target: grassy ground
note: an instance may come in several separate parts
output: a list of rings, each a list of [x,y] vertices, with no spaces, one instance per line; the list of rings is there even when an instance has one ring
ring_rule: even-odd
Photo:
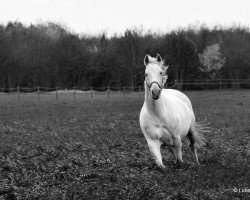
[[[123,199],[166,199],[170,200],[185,199],[249,199],[250,186],[249,175],[249,143],[250,128],[249,124],[250,114],[250,90],[240,91],[217,91],[185,92],[191,99],[198,121],[205,120],[210,123],[212,133],[206,134],[207,144],[198,152],[201,162],[200,166],[195,165],[187,145],[183,146],[183,159],[186,164],[179,168],[175,167],[172,156],[166,149],[162,150],[164,164],[168,167],[164,171],[160,171],[156,166],[150,154],[145,140],[140,130],[138,118],[143,101],[143,94],[126,94],[126,96],[103,96],[94,96],[93,101],[78,94],[75,102],[71,95],[59,96],[57,102],[54,96],[42,94],[39,102],[36,95],[22,95],[19,102],[15,95],[0,95],[0,200],[5,199]],[[249,190],[244,192],[244,188]]]

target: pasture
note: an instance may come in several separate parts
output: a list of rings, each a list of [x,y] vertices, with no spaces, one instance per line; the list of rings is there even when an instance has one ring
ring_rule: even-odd
[[[127,93],[125,98],[118,95],[109,98],[100,96],[91,100],[78,94],[75,102],[72,96],[60,95],[57,102],[54,97],[46,94],[41,95],[39,102],[36,95],[28,94],[22,95],[19,102],[14,95],[0,94],[0,199],[90,199],[162,199],[175,200],[184,199],[188,200],[201,199],[211,200],[218,199],[248,199],[250,190],[249,179],[249,166],[250,104],[250,90],[227,91],[213,91],[185,92],[192,102],[197,121],[206,121],[210,124],[211,133],[206,134],[207,142],[205,146],[198,151],[201,165],[196,165],[187,144],[183,144],[183,159],[185,164],[179,168],[174,165],[173,158],[169,151],[163,148],[162,153],[166,171],[159,170],[149,152],[146,142],[139,125],[139,113],[144,100],[143,93]]]

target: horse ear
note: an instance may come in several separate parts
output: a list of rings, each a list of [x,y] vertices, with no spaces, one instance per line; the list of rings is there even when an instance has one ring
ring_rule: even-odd
[[[160,56],[158,53],[156,58],[158,62],[161,62],[162,60],[161,56]]]
[[[149,55],[147,54],[144,58],[144,65],[146,66],[149,62]]]

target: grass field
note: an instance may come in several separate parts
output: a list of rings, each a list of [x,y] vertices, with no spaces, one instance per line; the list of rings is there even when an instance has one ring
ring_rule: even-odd
[[[250,193],[249,168],[250,102],[250,90],[244,90],[240,91],[216,91],[184,92],[190,97],[198,121],[205,120],[210,123],[211,133],[206,135],[207,141],[206,145],[198,151],[201,162],[200,166],[195,165],[188,147],[184,143],[183,150],[183,159],[185,163],[181,168],[175,167],[172,156],[166,149],[162,149],[163,161],[167,168],[164,172],[158,169],[150,154],[144,137],[140,130],[138,118],[144,95],[128,94],[124,97],[96,97],[92,100],[77,95],[76,103],[71,96],[62,96],[56,101],[54,97],[45,94],[40,96],[39,102],[36,95],[22,95],[19,102],[14,95],[0,95],[0,199],[122,199],[165,199],[169,200],[222,199],[248,199]]]

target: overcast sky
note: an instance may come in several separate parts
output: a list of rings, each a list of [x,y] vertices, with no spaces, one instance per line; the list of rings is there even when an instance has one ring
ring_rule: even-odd
[[[178,27],[186,27],[190,24],[205,23],[210,26],[218,24],[226,26],[236,23],[246,26],[250,26],[250,0],[0,0],[0,23],[5,24],[9,21],[19,21],[27,25],[31,23],[35,24],[39,22],[54,21],[66,24],[69,29],[78,33],[87,33],[94,34],[106,31],[110,36],[114,33],[122,33],[125,29],[137,26],[142,26],[145,30],[150,29],[157,32],[161,31],[165,32]]]

